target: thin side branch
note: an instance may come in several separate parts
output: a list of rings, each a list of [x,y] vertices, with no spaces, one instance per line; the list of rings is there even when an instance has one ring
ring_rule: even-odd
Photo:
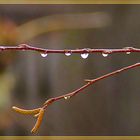
[[[55,50],[51,49],[46,49],[34,47],[26,44],[21,44],[17,46],[0,46],[0,51],[14,51],[12,50],[17,51],[33,51],[45,54],[52,53],[63,53],[61,54],[70,53],[81,53],[79,54],[84,53],[101,53],[105,54],[120,53],[127,53],[129,54],[131,52],[140,52],[140,49],[132,47],[125,47],[121,49],[89,49],[91,48],[77,49],[73,50],[73,49]]]
[[[44,108],[45,108],[50,104],[55,101],[62,99],[68,99],[76,95],[82,91],[86,88],[95,83],[96,83],[96,82],[101,80],[115,75],[122,72],[136,67],[140,66],[140,63],[136,63],[136,64],[131,65],[120,69],[107,74],[97,78],[90,80],[87,81],[86,79],[86,81],[87,83],[78,89],[77,89],[70,93],[60,96],[53,98],[52,98],[48,100],[44,103]]]
[[[125,67],[124,67],[120,69],[104,75],[100,77],[90,80],[85,80],[86,82],[86,84],[70,93],[62,95],[57,97],[51,98],[46,101],[45,102],[41,108],[34,109],[32,110],[28,110],[20,109],[16,107],[13,107],[14,110],[19,113],[24,114],[31,114],[35,117],[37,117],[37,121],[35,125],[31,131],[33,133],[35,133],[38,129],[40,125],[43,118],[44,110],[47,109],[48,106],[52,104],[52,103],[61,99],[69,99],[74,96],[80,93],[82,92],[80,91],[82,91],[91,85],[97,82],[106,78],[108,78],[112,76],[116,75],[124,71],[135,68],[139,66],[140,66],[140,63],[135,63],[135,64]]]

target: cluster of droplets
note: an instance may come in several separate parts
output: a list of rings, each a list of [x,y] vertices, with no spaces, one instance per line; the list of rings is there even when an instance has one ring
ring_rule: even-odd
[[[89,49],[83,49],[83,53],[80,54],[81,58],[85,59],[88,58],[89,54]],[[112,52],[108,51],[103,51],[102,54],[103,57],[107,57],[109,54],[110,53]],[[67,56],[71,56],[72,54],[71,50],[65,50],[65,53],[63,53]],[[42,58],[43,57],[47,57],[48,55],[48,53],[41,53]],[[129,51],[127,51],[126,54],[128,55],[132,52]],[[85,51],[85,52],[84,53],[84,51]]]
[[[86,51],[85,53],[81,53],[81,56],[80,54],[81,58],[85,59],[88,58],[89,54],[88,51],[90,50],[83,49],[83,51],[87,50]],[[72,54],[71,50],[67,50],[66,52],[65,50],[65,55],[67,56],[71,56]],[[40,53],[43,58],[44,56],[44,58],[48,56],[48,53]],[[102,53],[103,57],[107,57],[108,55],[109,54],[104,52]],[[127,54],[129,53],[128,51]]]

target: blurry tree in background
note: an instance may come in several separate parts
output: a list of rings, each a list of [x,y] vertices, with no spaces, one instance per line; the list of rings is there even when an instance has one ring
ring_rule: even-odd
[[[95,48],[121,48],[131,46],[139,48],[140,44],[139,39],[139,29],[140,21],[138,17],[140,16],[140,5],[0,5],[0,45],[16,45],[22,43],[26,43],[35,46],[44,48],[57,49]],[[32,52],[26,52],[2,52],[0,55],[0,103],[1,113],[0,120],[0,135],[30,135],[29,131],[31,128],[34,120],[15,113],[11,111],[11,106],[14,104],[22,107],[31,108],[37,107],[48,98],[53,97],[67,93],[81,86],[84,79],[88,79],[95,78],[104,74],[112,71],[121,67],[129,65],[139,61],[139,54],[133,53],[129,55],[123,54],[114,54],[110,55],[106,58],[102,57],[102,55],[92,54],[85,60],[81,58],[79,54],[73,54],[69,57],[59,54],[49,54],[46,58],[42,58],[39,54]],[[39,131],[38,135],[140,135],[140,110],[139,112],[140,104],[139,83],[140,79],[138,75],[140,70],[138,68],[134,70],[126,72],[117,76],[102,81],[82,92],[84,93],[69,100],[57,102],[51,106],[49,108],[46,112],[42,125]]]
[[[11,90],[13,89],[15,80],[14,81],[14,77],[10,69],[9,65],[14,61],[15,57],[15,53],[11,53],[10,52],[6,53],[1,53],[0,57],[0,114],[1,112],[0,119],[0,133],[1,135],[6,134],[5,132],[6,129],[12,126],[12,120],[11,115],[9,112],[9,108],[11,105]],[[1,17],[0,20],[0,42],[1,44],[5,44],[9,45],[12,44],[16,44],[17,40],[17,35],[16,28],[17,28],[14,22],[7,18],[3,17]],[[4,120],[6,121],[3,121]]]

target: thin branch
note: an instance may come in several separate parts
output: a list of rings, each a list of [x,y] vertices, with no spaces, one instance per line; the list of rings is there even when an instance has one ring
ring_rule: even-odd
[[[76,95],[82,91],[86,88],[95,83],[96,83],[96,82],[101,80],[115,75],[122,72],[136,67],[140,66],[140,63],[135,63],[135,64],[128,66],[112,72],[104,75],[100,77],[90,80],[85,80],[87,83],[78,89],[77,89],[70,93],[60,96],[53,98],[52,98],[48,100],[44,103],[44,108],[45,108],[50,104],[55,101],[62,99],[68,99]]]
[[[131,52],[140,52],[140,49],[132,47],[125,47],[121,49],[92,49],[88,48],[80,49],[66,49],[60,50],[46,49],[34,47],[26,44],[21,44],[17,46],[0,46],[0,51],[33,51],[46,54],[51,53],[63,53],[61,54],[70,53],[81,53],[79,54],[86,53],[100,53],[105,54],[120,53],[127,53],[129,54]]]
[[[106,78],[108,78],[115,75],[127,70],[132,69],[136,67],[140,66],[140,63],[135,63],[135,64],[125,67],[124,67],[120,69],[104,75],[100,77],[90,80],[85,80],[86,82],[86,84],[77,89],[70,93],[62,95],[57,97],[51,98],[46,101],[45,102],[41,108],[38,108],[30,111],[22,109],[20,109],[16,107],[12,107],[12,109],[19,113],[24,114],[31,114],[35,117],[37,117],[37,121],[35,125],[31,131],[33,133],[35,133],[38,129],[41,123],[43,116],[45,108],[46,110],[48,106],[52,104],[52,103],[61,99],[69,99],[74,96],[76,95],[91,85],[97,82]],[[31,113],[28,113],[29,112]],[[35,113],[37,114],[34,114]]]

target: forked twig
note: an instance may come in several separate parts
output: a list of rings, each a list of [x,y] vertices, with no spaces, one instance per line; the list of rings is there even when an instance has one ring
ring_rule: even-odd
[[[46,101],[45,102],[42,107],[36,109],[30,110],[26,110],[18,108],[14,106],[13,108],[12,106],[12,109],[19,113],[24,114],[29,114],[35,116],[33,117],[37,117],[37,120],[35,125],[31,131],[33,133],[35,133],[38,129],[40,125],[43,118],[45,108],[46,110],[48,106],[52,104],[52,103],[61,99],[69,99],[74,96],[76,95],[91,85],[103,79],[108,78],[115,75],[127,70],[132,69],[136,67],[140,66],[140,63],[135,63],[135,64],[125,67],[124,67],[120,69],[104,75],[94,79],[90,80],[85,80],[86,82],[86,84],[85,84],[79,88],[70,93],[62,95],[57,97],[51,98]]]

